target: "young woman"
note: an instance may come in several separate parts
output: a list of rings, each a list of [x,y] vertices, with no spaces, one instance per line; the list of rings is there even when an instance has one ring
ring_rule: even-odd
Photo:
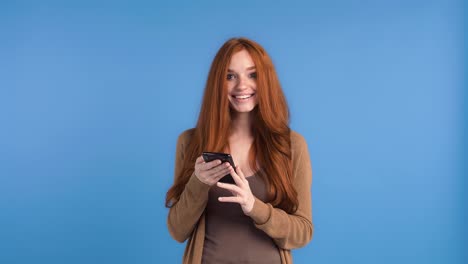
[[[312,172],[307,144],[303,137],[289,128],[289,114],[287,104],[271,59],[260,45],[246,38],[234,38],[227,41],[220,49],[214,59],[209,73],[197,126],[182,133],[177,142],[175,166],[175,180],[166,197],[166,205],[169,209],[168,226],[170,233],[175,240],[182,242],[188,239],[182,263],[292,263],[291,249],[304,246],[311,240],[313,233],[311,206],[311,192]],[[205,151],[230,153],[237,168],[218,160],[205,162],[200,154]],[[227,174],[231,174],[236,184],[218,182]]]

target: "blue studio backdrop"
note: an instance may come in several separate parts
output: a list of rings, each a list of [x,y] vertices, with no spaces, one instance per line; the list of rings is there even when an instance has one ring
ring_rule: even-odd
[[[244,36],[263,44],[273,59],[291,111],[291,127],[307,139],[313,167],[313,206],[314,238],[307,246],[293,251],[295,263],[467,263],[466,190],[466,168],[463,163],[467,143],[464,80],[464,2],[455,0],[359,1],[317,0],[313,1],[73,1],[1,1],[0,10],[0,263],[116,263],[180,263],[185,245],[171,239],[166,226],[165,193],[172,183],[176,139],[181,132],[195,125],[210,64],[217,50],[229,37]]]

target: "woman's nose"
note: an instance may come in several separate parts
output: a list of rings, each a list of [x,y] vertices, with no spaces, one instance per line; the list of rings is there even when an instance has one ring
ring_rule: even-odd
[[[238,80],[239,80],[238,84],[238,88],[240,89],[244,89],[247,88],[248,82],[247,78],[243,76],[240,76]]]

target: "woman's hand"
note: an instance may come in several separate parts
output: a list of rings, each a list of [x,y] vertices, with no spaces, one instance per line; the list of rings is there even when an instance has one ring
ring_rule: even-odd
[[[252,210],[255,202],[255,198],[250,189],[248,180],[245,177],[239,166],[236,166],[237,174],[231,166],[229,172],[233,178],[236,184],[230,184],[218,182],[217,185],[219,187],[230,191],[235,196],[225,197],[220,197],[217,199],[221,202],[225,202],[236,203],[240,204],[244,214],[248,215]]]
[[[229,174],[231,169],[233,170],[231,165],[227,162],[221,164],[221,160],[215,160],[208,162],[204,162],[203,157],[201,156],[196,159],[195,165],[195,170],[194,172],[196,177],[202,182],[210,186],[216,183],[220,179],[226,175]]]

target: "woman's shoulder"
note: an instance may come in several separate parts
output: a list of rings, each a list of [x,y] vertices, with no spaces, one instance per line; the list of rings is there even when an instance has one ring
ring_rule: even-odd
[[[191,139],[190,138],[194,135],[195,129],[196,128],[191,128],[183,131],[183,132],[179,134],[178,139],[177,141],[182,144],[183,144]]]
[[[291,145],[292,148],[300,148],[308,145],[303,135],[299,133],[298,132],[291,129],[290,131]]]
[[[191,138],[189,137],[193,136],[194,132],[195,132],[195,128],[189,128],[191,129],[187,129],[182,132],[179,134],[179,138]]]

